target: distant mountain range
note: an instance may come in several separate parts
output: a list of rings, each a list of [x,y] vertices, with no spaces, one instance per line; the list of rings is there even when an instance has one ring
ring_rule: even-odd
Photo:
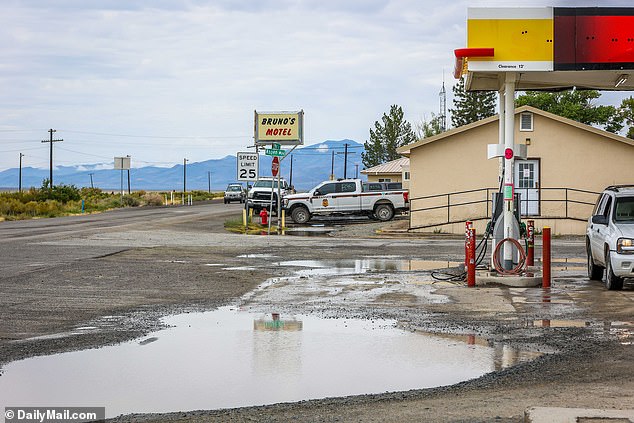
[[[308,146],[297,147],[292,154],[292,179],[291,174],[291,154],[282,162],[281,169],[282,176],[299,190],[308,190],[320,182],[329,178],[334,156],[334,174],[338,179],[344,176],[344,160],[345,144],[349,144],[346,177],[364,176],[359,173],[364,168],[361,159],[361,154],[364,150],[363,145],[351,140],[346,139],[338,141],[330,140]],[[74,185],[78,187],[91,187],[91,173],[93,187],[109,191],[119,191],[121,184],[121,171],[115,170],[112,163],[98,163],[55,167],[53,176],[54,184]],[[230,155],[223,158],[186,164],[187,190],[208,190],[211,179],[211,191],[223,190],[230,182],[236,182],[237,163],[236,156]],[[130,169],[131,190],[170,190],[183,191],[183,164],[168,168],[151,166]],[[29,167],[22,167],[22,189],[41,186],[43,180],[49,177],[49,170]],[[19,168],[13,168],[0,172],[0,187],[18,190]],[[260,176],[271,176],[271,157],[265,155],[261,151],[259,163]],[[127,172],[123,172],[123,188],[127,190]]]

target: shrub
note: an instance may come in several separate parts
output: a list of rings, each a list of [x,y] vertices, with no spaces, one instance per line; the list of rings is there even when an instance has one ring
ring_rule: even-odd
[[[121,202],[122,206],[127,207],[137,207],[140,205],[140,201],[136,198],[130,195],[124,195]]]
[[[24,205],[24,214],[30,217],[34,217],[37,216],[37,207],[38,203],[35,201],[30,201]]]
[[[59,202],[55,200],[49,200],[38,203],[36,208],[37,210],[37,214],[41,216],[51,217],[55,217],[59,215],[63,214],[63,208]]]
[[[73,185],[67,185],[61,184],[50,188],[50,180],[45,179],[39,192],[38,199],[40,201],[54,200],[63,203],[79,200],[81,199],[81,197],[79,189]]]
[[[157,193],[145,193],[142,197],[143,202],[147,205],[150,206],[159,206],[163,205],[164,197]]]

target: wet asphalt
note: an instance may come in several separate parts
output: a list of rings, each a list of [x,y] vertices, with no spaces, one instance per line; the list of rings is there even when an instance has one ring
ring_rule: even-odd
[[[462,258],[464,247],[461,237],[434,235],[411,238],[380,238],[374,232],[378,224],[357,220],[347,224],[335,223],[336,230],[322,236],[248,236],[224,232],[223,222],[239,213],[239,207],[214,204],[203,206],[164,208],[140,212],[132,210],[96,218],[80,217],[52,222],[0,222],[0,251],[3,255],[0,306],[0,364],[27,357],[109,345],[143,336],[166,325],[160,317],[178,313],[212,310],[224,305],[238,305],[259,313],[305,314],[329,318],[388,319],[404,330],[459,337],[464,342],[474,342],[543,354],[539,358],[447,388],[399,394],[374,395],[344,399],[331,405],[342,421],[358,421],[347,418],[341,407],[352,405],[364,409],[382,402],[421,400],[455,390],[479,391],[519,380],[526,383],[547,375],[563,384],[571,377],[597,379],[601,385],[628,375],[629,367],[617,377],[608,368],[594,375],[580,374],[571,361],[583,361],[589,368],[600,367],[597,351],[612,351],[615,358],[627,355],[634,336],[634,284],[628,282],[622,292],[606,291],[600,283],[586,280],[583,238],[555,238],[553,242],[553,283],[551,289],[492,286],[467,289],[463,284],[434,280],[431,268],[453,271]],[[317,402],[306,406],[290,405],[286,408],[248,409],[238,413],[214,412],[184,414],[186,420],[246,421],[256,415],[263,421],[284,421],[291,415],[313,421],[331,421],[315,417],[325,404]],[[179,420],[181,415],[166,415],[160,419]],[[132,416],[128,420],[152,420],[146,416]],[[464,414],[477,420],[480,412]],[[83,327],[95,328],[88,331],[77,331]],[[542,253],[538,240],[537,258]],[[632,394],[628,385],[625,396]]]

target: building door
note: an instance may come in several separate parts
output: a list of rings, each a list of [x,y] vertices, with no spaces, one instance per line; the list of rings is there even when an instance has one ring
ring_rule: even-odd
[[[520,212],[522,216],[535,216],[540,214],[539,193],[540,167],[539,160],[519,160],[515,162],[515,180],[516,192],[520,194]]]

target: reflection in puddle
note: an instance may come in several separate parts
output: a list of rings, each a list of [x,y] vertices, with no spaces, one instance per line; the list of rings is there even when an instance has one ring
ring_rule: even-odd
[[[301,276],[320,275],[355,274],[371,272],[388,271],[427,271],[441,269],[445,269],[458,266],[459,262],[428,260],[384,258],[365,258],[361,259],[333,260],[300,260],[284,261],[279,263],[280,266],[299,267],[305,267],[309,270],[300,270],[297,274]]]
[[[256,267],[244,266],[238,266],[234,267],[227,267],[223,268],[223,270],[242,271],[250,271],[257,270],[257,268]]]
[[[141,340],[103,348],[28,359],[8,364],[0,381],[0,396],[4,405],[17,404],[24,406],[50,405],[77,406],[95,405],[106,406],[106,414],[110,417],[125,413],[227,408],[337,396],[405,390],[455,384],[531,357],[503,346],[493,348],[474,335],[461,338],[410,332],[395,328],[396,322],[387,320],[323,319],[312,316],[288,316],[255,314],[228,308],[223,308],[213,312],[184,314],[166,318],[164,323],[174,326]]]
[[[544,319],[539,320],[534,320],[525,322],[525,327],[530,328],[586,328],[592,331],[593,333],[607,337],[615,337],[624,345],[631,345],[634,340],[634,322],[613,321],[597,322],[578,320]]]
[[[583,321],[567,320],[561,320],[543,319],[541,320],[536,320],[529,322],[529,326],[538,327],[564,328],[581,327],[585,327],[590,326],[590,322]]]
[[[253,254],[246,254],[236,256],[239,258],[271,258],[275,257],[274,255],[266,253],[255,253]]]

